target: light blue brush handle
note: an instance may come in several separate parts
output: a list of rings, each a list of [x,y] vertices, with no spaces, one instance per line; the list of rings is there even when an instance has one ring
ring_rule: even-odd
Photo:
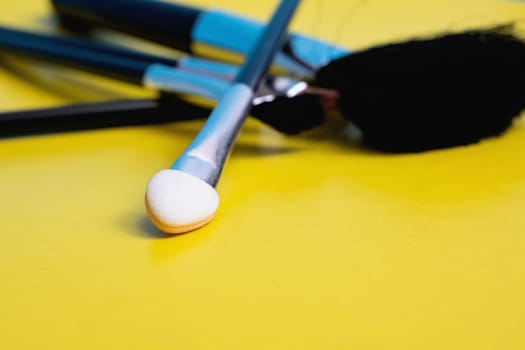
[[[250,51],[265,27],[260,22],[225,11],[215,9],[203,11],[192,28],[191,36],[193,41],[232,52],[245,55]],[[333,60],[348,54],[348,50],[312,37],[293,33],[288,35],[284,49],[279,52],[275,59],[274,64],[285,68],[299,75],[313,77],[316,70]]]
[[[246,56],[253,48],[255,43],[263,31],[264,25],[260,22],[225,11],[212,9],[204,10],[164,1],[146,0],[52,0],[53,6],[65,25],[72,29],[77,25],[81,27],[97,26],[117,30],[184,51],[192,53],[195,48],[210,47]],[[348,50],[312,37],[299,34],[289,34],[286,39],[283,48],[276,57],[274,63],[290,72],[302,77],[313,77],[318,69],[333,60],[348,54]]]

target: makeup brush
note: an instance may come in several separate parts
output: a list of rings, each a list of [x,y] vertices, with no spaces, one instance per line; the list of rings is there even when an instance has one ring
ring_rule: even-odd
[[[252,100],[277,51],[282,47],[288,24],[300,0],[282,0],[272,16],[267,26],[251,52],[238,75],[218,104],[195,139],[173,165],[170,170],[163,170],[154,175],[148,184],[146,192],[146,209],[153,223],[161,230],[167,233],[182,233],[201,227],[210,221],[215,214],[219,203],[219,198],[214,188],[218,181],[227,157],[235,139],[247,115]]]
[[[513,34],[512,25],[440,35],[388,44],[353,53],[321,41],[296,34],[290,35],[276,63],[293,72],[314,77],[313,85],[337,90],[340,95],[338,106],[345,117],[362,131],[364,144],[388,152],[414,152],[474,143],[488,137],[499,135],[507,129],[525,106],[524,94],[515,86],[522,86],[525,81],[522,65],[525,49],[523,41]],[[76,21],[87,27],[101,26],[119,30],[171,46],[180,50],[195,51],[204,46],[210,46],[242,54],[250,48],[261,29],[259,23],[223,11],[205,10],[158,1],[130,0],[52,0],[58,14],[67,24]],[[148,13],[152,16],[137,16],[138,13]],[[181,26],[173,27],[180,20]]]
[[[201,9],[185,5],[180,5],[173,2],[144,0],[50,0],[64,27],[77,32],[85,33],[94,28],[101,27],[113,29],[168,46],[180,51],[206,56],[211,51],[219,50],[230,57],[235,53],[237,62],[249,52],[264,29],[264,25],[260,22],[225,11],[217,9]],[[301,34],[293,33],[288,35],[282,48],[276,56],[273,63],[296,74],[313,78],[317,70],[334,59],[348,54],[348,50]]]
[[[0,137],[8,137],[82,130],[106,128],[124,126],[146,125],[206,118],[210,114],[210,109],[190,103],[175,95],[162,94],[157,99],[134,99],[86,103],[45,108],[6,112],[0,113]]]
[[[220,98],[227,89],[230,80],[237,72],[239,68],[195,58],[187,58],[180,60],[169,59],[139,52],[112,45],[103,44],[83,39],[51,36],[0,27],[0,49],[5,52],[41,59],[109,77],[137,85],[152,87],[163,91],[190,94],[216,100]],[[324,118],[324,112],[318,95],[308,93],[307,84],[285,77],[266,77],[264,81],[263,94],[254,98],[251,114],[255,117],[281,132],[292,134],[309,129],[321,123]]]

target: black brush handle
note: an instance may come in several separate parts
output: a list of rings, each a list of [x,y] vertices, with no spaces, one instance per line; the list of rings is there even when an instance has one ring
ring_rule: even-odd
[[[207,117],[210,111],[206,108],[191,104],[173,95],[164,95],[157,99],[140,99],[87,103],[46,108],[0,113],[0,137],[7,137],[33,134],[54,133],[58,132],[104,128],[124,126],[145,125],[199,119]]]
[[[190,7],[156,1],[132,0],[112,0],[104,1],[82,0],[51,0],[57,13],[65,18],[75,19],[69,22],[79,21],[79,25],[96,25],[124,32],[181,50],[190,53],[191,40],[191,33],[194,25],[199,16],[203,11]]]
[[[57,63],[90,72],[138,85],[142,85],[144,73],[151,64],[157,62],[146,59],[150,55],[133,54],[117,48],[112,48],[107,45],[98,45],[85,40],[73,38],[61,38],[4,28],[0,28],[0,50],[44,60],[53,63]]]

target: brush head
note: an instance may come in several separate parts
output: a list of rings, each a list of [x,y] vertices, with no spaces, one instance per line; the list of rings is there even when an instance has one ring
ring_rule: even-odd
[[[271,101],[262,103],[252,107],[251,111],[251,115],[280,132],[288,134],[297,134],[303,131],[309,130],[321,124],[325,118],[324,110],[319,95],[315,94],[305,93],[293,97],[279,96]]]
[[[177,170],[168,169],[160,171],[152,177],[147,186],[146,195],[145,199],[147,212],[151,220],[158,229],[164,232],[173,234],[187,232],[198,228],[209,222],[214,216],[219,204],[219,198],[217,193],[214,188],[207,183],[187,173]]]
[[[501,134],[511,125],[513,120],[525,106],[523,87],[525,83],[525,44],[513,35],[511,25],[491,29],[470,31],[428,39],[415,40],[376,47],[352,54],[332,62],[318,72],[315,85],[337,89],[341,95],[339,106],[343,114],[362,131],[364,144],[380,150],[391,152],[414,152],[474,143],[484,138]]]

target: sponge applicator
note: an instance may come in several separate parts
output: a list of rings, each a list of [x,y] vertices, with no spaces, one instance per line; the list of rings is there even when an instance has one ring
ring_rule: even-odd
[[[281,0],[275,12],[235,80],[222,97],[194,140],[176,161],[169,170],[162,170],[151,178],[146,190],[146,205],[148,214],[155,225],[161,230],[167,233],[180,233],[190,231],[203,226],[212,219],[218,207],[219,199],[214,188],[218,181],[235,139],[248,113],[262,78],[266,73],[276,53],[280,48],[284,40],[288,24],[300,0]]]
[[[217,192],[211,185],[196,177],[182,171],[170,169],[166,169],[159,172],[152,177],[147,186],[146,193],[146,206],[149,217],[158,228],[167,233],[180,233],[190,231],[199,228],[212,220],[218,207],[219,199]]]

